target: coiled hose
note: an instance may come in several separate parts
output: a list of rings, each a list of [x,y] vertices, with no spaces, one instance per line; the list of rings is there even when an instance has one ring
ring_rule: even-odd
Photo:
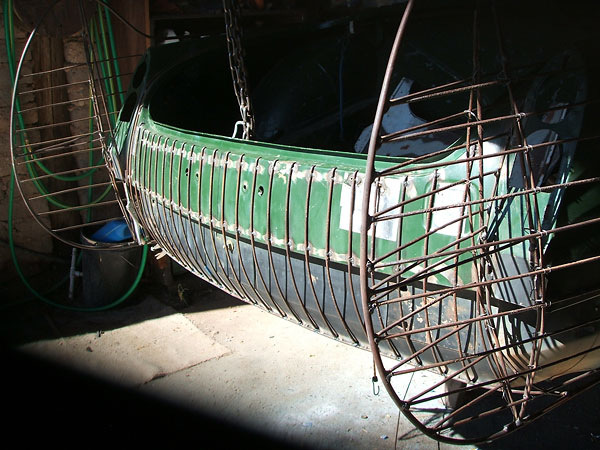
[[[114,307],[125,301],[136,289],[142,277],[146,263],[148,250],[147,245],[144,244],[139,269],[137,275],[129,289],[118,299],[106,305],[95,307],[81,307],[61,304],[48,298],[46,294],[40,292],[33,287],[25,275],[21,267],[16,254],[13,232],[14,192],[16,180],[14,170],[11,169],[9,187],[8,218],[8,239],[10,252],[13,264],[20,279],[26,287],[33,295],[33,297],[45,303],[58,308],[81,312],[86,311],[93,312],[106,310]],[[13,11],[12,0],[4,0],[3,5],[3,10],[6,48],[8,65],[11,79],[11,85],[14,86],[16,81],[14,46]],[[47,292],[51,292],[55,290],[68,280],[68,275],[66,278],[50,288]],[[114,41],[111,28],[109,27],[110,48],[114,51]]]

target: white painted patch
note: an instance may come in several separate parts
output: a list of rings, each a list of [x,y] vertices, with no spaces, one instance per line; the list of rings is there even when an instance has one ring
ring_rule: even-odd
[[[438,233],[454,237],[458,236],[462,221],[456,221],[461,216],[462,208],[461,206],[438,210],[432,212],[432,230],[442,226]],[[443,190],[435,194],[434,204],[434,208],[439,208],[463,203],[466,186],[462,185],[458,185]],[[440,184],[439,188],[443,188],[444,184]]]
[[[402,179],[395,179],[389,178],[381,181],[382,184],[379,193],[379,203],[377,211],[381,211],[397,204],[400,197],[400,191],[402,183]],[[342,186],[342,190],[340,200],[340,221],[339,228],[348,231],[350,230],[350,220],[352,189],[352,182],[346,181]],[[352,216],[352,232],[360,233],[361,228],[362,203],[364,186],[359,175],[356,186],[354,202],[354,210]],[[398,226],[399,220],[390,220],[378,222],[376,228],[376,237],[387,240],[396,241],[398,233]],[[374,183],[371,189],[370,199],[370,215],[375,213],[375,208],[377,188]],[[396,209],[382,216],[389,216],[399,213]],[[368,233],[372,236],[372,230]]]

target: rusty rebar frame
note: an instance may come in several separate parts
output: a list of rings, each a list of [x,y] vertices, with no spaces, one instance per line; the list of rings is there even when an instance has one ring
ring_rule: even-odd
[[[546,327],[548,310],[561,311],[598,300],[598,290],[548,302],[545,279],[550,273],[600,261],[600,255],[549,265],[542,250],[546,238],[600,223],[600,217],[543,228],[538,198],[543,194],[600,182],[600,177],[535,185],[530,152],[558,145],[597,141],[600,136],[578,136],[529,145],[522,129],[524,120],[551,112],[583,107],[599,102],[594,98],[534,111],[520,111],[511,84],[528,77],[510,75],[510,62],[502,46],[502,25],[497,21],[496,33],[503,64],[500,80],[480,68],[478,16],[473,14],[472,77],[430,88],[398,98],[388,99],[391,77],[415,1],[409,0],[397,32],[379,99],[367,157],[363,186],[359,262],[353,237],[359,169],[349,178],[350,204],[347,249],[343,262],[332,260],[332,228],[337,167],[328,172],[322,286],[317,290],[312,274],[315,257],[310,246],[310,209],[316,165],[298,175],[298,162],[289,163],[289,170],[277,158],[269,163],[267,184],[258,181],[260,157],[250,162],[251,182],[242,181],[242,167],[248,156],[197,145],[144,129],[136,112],[133,116],[125,179],[61,189],[26,199],[27,203],[57,195],[113,185],[115,192],[127,191],[130,211],[125,211],[122,197],[99,204],[118,203],[125,218],[134,217],[146,237],[192,272],[238,298],[317,331],[359,345],[367,341],[384,386],[407,418],[425,434],[441,441],[468,443],[494,439],[525,425],[600,380],[597,368],[545,388],[535,377],[547,369],[600,350],[596,345],[550,362],[539,362],[543,343],[599,323],[598,318],[556,329]],[[97,64],[102,62],[94,52],[85,64],[39,71],[20,80],[86,66],[91,75],[91,95],[71,102],[94,99],[93,117],[16,129],[11,137],[14,166],[22,168],[37,162],[72,156],[85,151],[106,152],[105,132],[111,134],[106,98]],[[383,114],[389,106],[451,96],[468,92],[467,109],[420,125],[380,135]],[[376,154],[380,143],[404,141],[447,131],[465,132],[466,142],[378,169]],[[493,217],[490,207],[522,199],[528,222],[523,235],[494,240],[486,235]],[[464,164],[464,177],[459,181],[440,185],[437,176],[421,195],[408,196],[408,179],[416,164],[436,174],[440,168]],[[493,288],[499,284],[531,279],[535,290],[530,303],[505,311],[497,308]],[[449,434],[456,427],[506,411],[512,417],[506,428],[472,439],[460,439]],[[421,405],[462,393],[473,393],[480,388],[485,391],[432,424],[420,419]],[[491,262],[504,250],[529,244],[532,249],[528,271],[513,275],[498,273]],[[17,143],[14,135],[25,135],[90,119],[99,120],[98,130],[79,135]],[[485,162],[501,158],[500,168],[513,156],[522,167],[523,190],[499,193],[500,169],[484,170]],[[277,166],[285,185],[284,246],[273,244],[273,188]],[[401,398],[393,384],[397,376],[434,371],[438,380],[406,398]],[[511,104],[510,112],[488,118],[481,100],[483,89],[504,86]],[[379,254],[374,245],[377,227],[391,220],[399,224],[395,249]],[[382,206],[381,181],[388,177],[404,177],[398,202],[391,206]],[[531,315],[536,318],[527,335],[507,338],[502,327],[510,321],[525,321]],[[266,237],[260,243],[255,222],[258,198],[266,194]],[[246,237],[240,225],[240,196],[250,188],[250,231]],[[425,218],[424,233],[407,241],[402,240],[409,219],[417,216]],[[437,232],[456,223],[461,225],[453,241],[437,248],[432,244]],[[306,176],[305,203],[292,210],[292,182]],[[470,409],[500,393],[505,403],[495,408],[474,414]],[[436,206],[436,198],[455,188],[464,188],[459,201]],[[333,281],[334,263],[344,268],[346,291],[341,296]],[[13,98],[78,85],[81,81],[16,92]],[[227,177],[236,178],[233,217],[226,206]],[[290,225],[302,215],[303,242],[291,243]],[[485,126],[512,122],[512,131],[490,136],[483,133]],[[484,154],[483,145],[498,138],[507,140],[502,153]],[[465,148],[466,158],[454,161],[430,162],[432,158]],[[435,213],[446,210],[460,211],[452,221],[436,226],[433,220]],[[554,396],[557,401],[533,412],[529,406],[543,396]],[[471,316],[461,316],[458,312],[464,298],[472,299]],[[466,385],[440,394],[436,391],[446,383],[459,380]],[[473,267],[474,280],[463,283],[458,272],[465,267]],[[63,101],[12,112],[26,113],[71,103]],[[451,286],[435,285],[434,278],[447,271]],[[407,255],[406,249],[422,244],[422,256]],[[478,379],[479,366],[486,366],[492,378]],[[56,235],[79,228],[75,226],[48,230]],[[19,179],[22,183],[42,181],[50,175]],[[346,314],[352,311],[359,322],[355,328],[347,320]],[[35,220],[60,213],[34,211]],[[381,356],[391,355],[397,359],[386,367]],[[386,310],[397,306],[400,315],[391,318]],[[65,170],[58,175],[78,174],[81,168]],[[448,354],[444,344],[451,341],[456,353]],[[357,269],[360,281],[360,300],[355,288]],[[275,264],[285,263],[286,280],[279,278],[283,269]],[[447,310],[449,321],[441,322],[441,309]],[[258,260],[260,251],[266,251],[267,264]],[[97,225],[112,219],[101,219],[84,225]],[[90,206],[84,205],[66,209],[73,212]],[[334,302],[324,311],[326,297]],[[409,208],[421,200],[425,207]],[[171,178],[188,180],[174,185]],[[101,169],[105,166],[93,165],[86,169]],[[79,148],[92,142],[94,148]],[[194,192],[192,177],[198,177]]]
[[[40,35],[39,31],[48,14],[61,0],[57,0],[49,4],[46,12],[40,17],[39,22],[29,33],[18,62],[12,94],[10,137],[13,170],[15,174],[17,187],[26,207],[38,224],[57,240],[79,249],[99,249],[96,245],[84,243],[74,237],[73,232],[101,225],[116,219],[124,219],[131,230],[134,225],[126,211],[123,181],[115,177],[115,164],[108,149],[108,142],[113,134],[111,120],[115,119],[119,112],[110,110],[107,103],[107,94],[118,103],[122,91],[114,91],[108,94],[103,84],[114,81],[116,74],[104,76],[98,64],[112,64],[119,60],[140,57],[135,55],[100,58],[89,29],[87,19],[97,20],[96,13],[89,15],[83,3],[78,3],[78,11],[81,21],[81,30],[78,43],[85,56],[85,62],[49,67],[43,67],[31,73],[24,73],[24,63]],[[29,123],[26,117],[20,125],[20,116],[50,112],[57,108],[67,109],[82,102],[91,104],[91,115],[43,123]],[[93,209],[95,213],[91,220],[82,220],[79,224],[54,226],[46,218]],[[22,108],[21,103],[26,96],[48,96],[44,103],[37,99],[35,106]],[[71,132],[71,127],[85,122],[94,123],[90,132],[77,134]],[[88,75],[86,80],[68,82],[68,76],[77,70],[85,71]],[[86,164],[73,158],[84,153],[94,152],[94,163]],[[86,202],[79,195],[77,203],[68,197],[86,190],[93,193],[93,198]],[[74,88],[85,88],[90,94],[72,98],[68,90]],[[119,248],[138,245],[134,242],[108,244],[102,248]],[[62,162],[65,168],[51,172],[44,164]],[[29,196],[25,184],[37,186],[40,193]],[[51,209],[40,208],[40,200],[48,200]],[[47,86],[36,86],[37,80],[46,80]],[[62,96],[62,100],[53,99],[57,92]],[[53,130],[66,135],[58,137]],[[113,205],[118,209],[107,208]]]
[[[544,260],[543,245],[546,237],[599,223],[597,217],[544,230],[537,198],[539,194],[600,181],[598,177],[539,186],[535,182],[529,153],[534,149],[569,143],[597,140],[599,136],[583,136],[528,145],[522,126],[522,120],[554,110],[564,110],[597,103],[593,98],[539,111],[520,111],[511,86],[509,60],[503,46],[502,26],[492,6],[497,41],[502,63],[502,80],[481,81],[479,62],[478,10],[473,13],[473,74],[471,80],[461,80],[413,93],[401,98],[389,99],[391,78],[415,2],[408,0],[391,52],[379,99],[368,149],[362,204],[360,279],[362,304],[367,334],[375,365],[386,389],[408,419],[425,434],[440,441],[451,443],[476,443],[496,439],[534,420],[574,395],[600,382],[597,369],[574,376],[551,392],[536,388],[536,374],[567,360],[574,359],[598,350],[596,345],[552,362],[540,363],[541,350],[545,340],[596,324],[600,319],[575,324],[561,330],[545,331],[548,305],[544,278],[552,272],[600,261],[600,255],[549,266]],[[428,192],[407,200],[403,193],[398,203],[380,210],[373,202],[373,194],[385,177],[409,174],[416,163],[458,148],[466,148],[466,157],[453,162],[433,163],[426,162],[419,166],[435,170],[439,167],[464,164],[467,172],[463,180],[438,188],[435,177]],[[391,105],[456,94],[465,91],[470,95],[464,123],[442,126],[444,122],[462,117],[459,113],[404,130],[381,134],[383,115]],[[466,132],[466,143],[408,160],[380,170],[376,168],[376,153],[382,143],[415,138],[455,129]],[[496,240],[483,238],[492,217],[487,211],[487,205],[522,198],[528,219],[527,234]],[[375,228],[380,221],[398,220],[401,228],[404,218],[420,215],[425,218],[425,233],[409,242],[398,241],[397,249],[378,255],[375,251]],[[531,279],[534,290],[530,305],[494,313],[492,288],[498,284],[527,278]],[[418,417],[418,405],[459,393],[471,392],[478,388],[486,388],[485,392],[461,406],[439,421],[429,422]],[[497,190],[500,172],[485,173],[483,163],[488,158],[502,158],[501,168],[512,154],[522,167],[523,190],[501,194]],[[530,246],[529,270],[525,273],[504,276],[493,271],[490,257],[525,242]],[[444,247],[429,251],[428,240],[438,230],[432,230],[431,216],[435,211],[460,210],[457,220],[461,225],[455,240]],[[483,154],[484,126],[501,121],[513,121],[517,145],[506,145],[501,153]],[[462,438],[449,434],[453,428],[508,410],[513,419],[503,428],[475,438]],[[406,399],[402,398],[391,383],[395,376],[438,370],[439,380]],[[482,88],[504,85],[513,111],[509,114],[484,118],[481,97]],[[387,367],[382,358],[381,343],[417,337],[425,344]],[[500,338],[498,326],[511,318],[535,313],[535,321],[528,338]],[[501,393],[505,401],[503,406],[465,418],[455,419],[495,393]],[[475,292],[476,315],[460,319],[457,313],[459,293]],[[461,201],[437,207],[433,204],[437,194],[461,185],[466,187]],[[478,327],[472,339],[480,338],[481,350],[470,353],[461,341],[461,331],[470,326]],[[445,270],[451,260],[453,287],[433,287],[427,280]],[[383,326],[379,309],[398,304],[402,312],[399,317]],[[432,307],[445,307],[452,311],[453,320],[432,322],[429,316]],[[472,370],[486,362],[495,376],[490,380],[477,383]],[[456,339],[457,357],[444,359],[439,346],[449,339]],[[461,265],[470,265],[477,276],[471,283],[459,283],[458,270]],[[558,400],[536,410],[528,408],[537,398],[559,392]],[[420,241],[424,248],[422,257],[402,258],[403,250]],[[450,381],[461,378],[466,387],[438,394],[433,391]],[[566,308],[596,299],[598,294],[581,294],[581,300],[559,299],[556,304],[567,303]],[[484,178],[491,174],[496,180],[491,195],[484,195]],[[529,355],[525,361],[512,360],[509,355],[525,345],[529,345],[523,356]],[[375,282],[374,271],[393,266],[394,271]],[[418,200],[425,201],[425,207],[406,212],[405,207]],[[400,290],[420,282],[421,289],[408,294]],[[568,387],[582,380],[589,380],[583,386],[570,391]],[[414,327],[414,318],[424,314],[422,327]],[[478,192],[474,198],[469,187],[472,181],[477,182]],[[430,351],[430,364],[423,364],[420,357]],[[405,274],[419,265],[420,271],[405,278]],[[405,312],[401,305],[420,302]],[[462,260],[458,257],[468,254],[473,256]],[[471,171],[477,165],[475,176]],[[471,232],[463,234],[464,227]]]

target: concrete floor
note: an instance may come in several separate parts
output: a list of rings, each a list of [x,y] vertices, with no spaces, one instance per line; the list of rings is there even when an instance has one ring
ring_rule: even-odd
[[[8,393],[2,405],[11,414],[6,431],[14,431],[21,441],[43,437],[43,441],[105,443],[155,443],[161,438],[189,443],[210,444],[207,448],[329,448],[336,449],[453,448],[425,437],[403,418],[383,388],[372,384],[373,367],[370,353],[337,342],[238,301],[192,277],[183,277],[181,285],[187,289],[178,297],[148,285],[125,304],[103,313],[75,313],[32,303],[2,310],[3,381]],[[484,448],[600,448],[600,389],[595,389],[519,432]]]

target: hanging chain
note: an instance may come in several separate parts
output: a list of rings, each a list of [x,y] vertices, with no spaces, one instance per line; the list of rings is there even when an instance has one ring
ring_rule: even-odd
[[[223,5],[229,60],[233,83],[234,90],[238,101],[242,120],[236,124],[236,130],[239,123],[243,126],[243,130],[242,139],[251,139],[254,128],[254,119],[251,107],[247,82],[247,75],[242,44],[242,29],[240,23],[241,11],[240,0],[223,0]],[[237,134],[237,130],[233,135]]]

